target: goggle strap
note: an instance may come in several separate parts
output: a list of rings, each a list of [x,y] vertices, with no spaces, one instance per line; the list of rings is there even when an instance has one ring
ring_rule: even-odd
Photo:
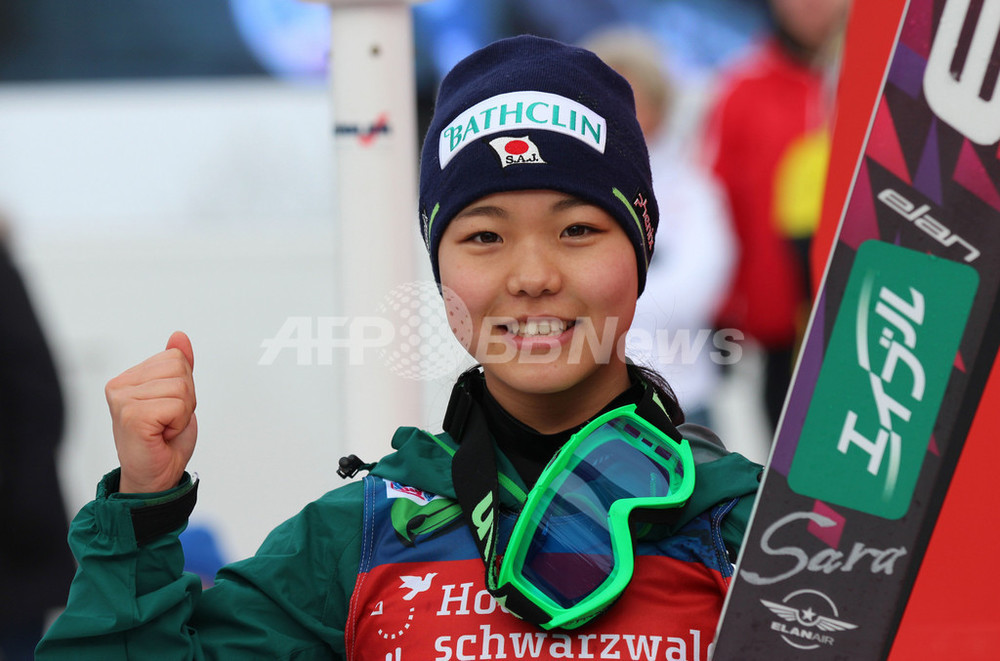
[[[655,389],[650,384],[645,384],[645,389],[642,397],[636,405],[636,414],[662,431],[678,443],[682,442],[682,434],[677,430],[669,416],[658,401],[658,396]]]
[[[494,454],[484,416],[477,406],[471,406],[466,418],[461,442],[452,459],[451,469],[454,488],[465,518],[484,562],[495,557],[499,512],[499,483]],[[487,562],[488,571],[491,565]],[[467,398],[469,393],[463,393]]]
[[[498,541],[500,516],[498,475],[493,446],[484,415],[467,390],[459,383],[455,388],[448,410],[445,427],[451,435],[456,428],[460,430],[461,440],[452,460],[452,479],[463,516],[484,562],[487,589],[501,606],[516,616],[537,625],[547,622],[552,618],[510,585],[498,589],[499,561],[496,550]]]
[[[477,407],[470,392],[471,375],[467,373],[462,375],[453,388],[443,421],[443,428],[455,441],[460,443],[465,431],[465,425],[471,409]]]
[[[493,580],[493,586],[488,585],[487,589],[496,600],[500,606],[516,617],[537,626],[541,626],[550,621],[553,617],[541,609],[528,599],[519,591],[511,585],[507,585],[502,588],[497,588]]]

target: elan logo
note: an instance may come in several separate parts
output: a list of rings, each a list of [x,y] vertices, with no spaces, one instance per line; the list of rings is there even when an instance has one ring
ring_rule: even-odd
[[[917,205],[893,189],[888,188],[881,191],[877,197],[882,202],[916,227],[945,247],[957,246],[964,250],[963,261],[970,263],[977,259],[981,254],[979,250],[962,237],[955,233],[929,213],[931,208],[928,204]]]

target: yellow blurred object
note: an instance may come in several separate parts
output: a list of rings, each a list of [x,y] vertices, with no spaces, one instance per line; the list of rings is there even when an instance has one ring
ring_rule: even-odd
[[[778,165],[775,178],[774,205],[776,223],[780,232],[790,239],[808,238],[815,232],[821,215],[824,189],[830,155],[830,132],[825,128],[805,134],[791,143]]]

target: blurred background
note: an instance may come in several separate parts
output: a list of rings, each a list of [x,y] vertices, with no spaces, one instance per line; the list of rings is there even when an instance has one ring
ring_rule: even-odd
[[[236,559],[253,553],[267,532],[306,503],[343,482],[335,475],[338,459],[349,449],[372,461],[388,450],[388,439],[345,439],[338,434],[337,403],[342,386],[330,365],[299,364],[291,351],[262,366],[262,342],[275,337],[289,318],[335,316],[337,288],[365,284],[337,282],[332,178],[334,170],[327,57],[330,47],[329,8],[293,0],[96,0],[4,0],[0,5],[0,213],[6,220],[9,251],[22,275],[54,357],[65,397],[65,426],[57,457],[66,509],[71,514],[92,497],[98,478],[117,465],[103,391],[106,380],[158,350],[175,328],[189,332],[195,346],[201,439],[191,466],[204,480],[192,527],[210,531],[210,542],[199,541],[206,558]],[[773,26],[766,0],[430,0],[413,8],[418,135],[424,132],[439,77],[461,57],[498,37],[527,32],[578,43],[610,25],[641,28],[662,48],[662,64],[675,80],[677,92],[670,131],[682,143],[696,135],[720,72],[737,61]],[[731,446],[763,462],[769,440],[763,413],[738,401],[717,410],[714,423]],[[419,379],[424,417],[412,423],[437,431],[453,378],[450,371]],[[401,219],[398,240],[412,241],[414,253],[422,253],[414,217]],[[753,391],[753,350],[746,350],[737,366],[751,374],[742,387]],[[408,299],[438,304],[421,289]],[[389,292],[371,292],[374,308]],[[369,414],[376,417],[386,402],[374,402]]]

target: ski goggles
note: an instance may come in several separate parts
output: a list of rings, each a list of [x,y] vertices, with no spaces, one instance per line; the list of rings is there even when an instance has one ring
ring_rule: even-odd
[[[630,519],[637,510],[668,510],[683,507],[691,496],[695,481],[694,459],[687,439],[677,442],[638,415],[633,404],[604,413],[573,435],[548,464],[530,493],[514,527],[497,576],[497,592],[509,594],[511,587],[551,619],[535,623],[544,628],[578,628],[601,613],[617,599],[631,580],[634,568],[634,552]]]

